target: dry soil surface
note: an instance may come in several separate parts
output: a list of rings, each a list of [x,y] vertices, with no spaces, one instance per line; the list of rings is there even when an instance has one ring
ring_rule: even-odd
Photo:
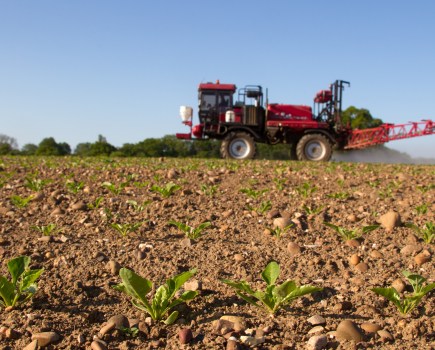
[[[405,270],[424,276],[429,284],[435,281],[434,242],[426,243],[418,233],[404,224],[410,221],[420,228],[435,220],[435,167],[431,166],[265,161],[231,162],[216,160],[167,159],[17,158],[0,158],[0,274],[9,278],[6,264],[11,258],[23,255],[31,257],[30,269],[43,268],[36,293],[31,300],[10,310],[0,309],[0,349],[36,349],[31,340],[47,337],[45,349],[248,349],[254,346],[261,349],[435,349],[435,307],[434,292],[429,293],[409,315],[402,316],[391,302],[373,292],[371,288],[396,286],[402,299],[413,290],[401,272]],[[121,282],[118,272],[123,266],[154,282],[154,289],[176,274],[195,268],[198,273],[181,288],[198,290],[198,296],[188,303],[177,306],[179,318],[172,326],[150,320],[147,314],[133,306],[128,296],[111,287]],[[299,298],[270,315],[265,309],[248,304],[221,280],[246,281],[255,289],[266,288],[260,274],[270,261],[277,261],[282,269],[277,284],[289,280],[324,288],[319,292]],[[205,221],[211,223],[196,240],[188,240],[180,229],[169,224],[170,220],[196,227]],[[352,240],[346,240],[324,222],[361,233],[364,227],[379,224],[378,228]],[[123,315],[130,321],[121,329],[106,327],[108,320],[115,315]],[[159,192],[171,183],[180,187],[166,197]],[[181,344],[179,332],[187,336],[187,344]],[[225,315],[235,316],[225,322],[220,318]],[[124,237],[114,226],[127,230]]]

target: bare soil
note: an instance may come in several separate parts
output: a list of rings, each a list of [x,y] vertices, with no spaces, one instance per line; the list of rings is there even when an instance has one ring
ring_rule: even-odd
[[[350,229],[376,224],[382,215],[393,210],[400,215],[402,223],[411,222],[420,227],[435,220],[435,166],[265,161],[233,162],[217,160],[162,159],[0,158],[0,238],[1,274],[9,277],[6,264],[11,258],[21,255],[31,256],[31,268],[45,268],[32,301],[0,314],[0,349],[21,349],[31,342],[32,334],[54,330],[61,338],[45,349],[91,349],[91,343],[110,317],[120,314],[128,317],[132,326],[139,325],[139,333],[134,337],[119,331],[109,332],[101,338],[109,349],[226,349],[227,339],[215,329],[214,321],[225,315],[237,315],[258,335],[263,334],[264,340],[257,349],[308,349],[307,342],[315,334],[325,334],[328,342],[324,349],[435,349],[435,301],[433,292],[425,297],[417,308],[408,316],[401,316],[393,304],[369,290],[374,287],[389,287],[397,278],[406,283],[401,271],[407,270],[422,275],[430,282],[435,281],[434,243],[427,244],[411,229],[397,222],[391,231],[382,226],[349,244],[324,222]],[[176,324],[149,323],[144,313],[134,307],[127,296],[111,288],[121,281],[115,268],[116,264],[132,269],[158,286],[174,275],[196,267],[200,294],[192,301],[179,307],[180,317]],[[265,288],[259,274],[272,259],[281,266],[280,283],[287,279],[322,287],[323,291],[296,300],[273,316],[243,301],[221,279],[246,280],[255,288]],[[181,231],[167,223],[172,219],[195,227],[206,220],[212,223],[199,239],[188,242]],[[358,342],[340,339],[335,331],[342,320],[351,320],[357,327],[364,340]],[[275,217],[291,218],[293,225],[278,238],[271,233]],[[166,198],[151,189],[155,185],[163,187],[170,182],[180,185],[180,189]],[[113,223],[126,224],[141,223],[140,228],[124,237],[112,227]],[[180,345],[178,333],[181,328],[191,328],[194,338],[189,344]],[[321,315],[326,321],[317,332],[309,333],[314,327],[306,320],[315,315]],[[374,324],[391,335],[392,339],[364,330],[366,322]],[[55,223],[57,231],[46,237],[36,228]],[[32,195],[33,199],[24,207],[14,206],[11,197],[26,198]],[[429,256],[424,263],[415,259],[421,251]],[[253,333],[248,330],[233,334],[239,342],[241,335]],[[248,345],[239,343],[239,349],[249,349]],[[366,264],[354,266],[355,259]],[[114,188],[102,185],[109,181]],[[408,284],[404,293],[411,291]]]

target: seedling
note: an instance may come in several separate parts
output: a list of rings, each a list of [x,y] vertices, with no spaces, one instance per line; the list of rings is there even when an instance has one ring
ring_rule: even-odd
[[[208,185],[204,184],[202,185],[201,186],[201,192],[205,195],[212,197],[216,194],[218,186],[216,185]]]
[[[24,303],[33,297],[37,289],[36,281],[42,273],[44,269],[38,269],[32,270],[28,269],[30,261],[30,257],[24,256],[19,256],[8,261],[7,266],[12,279],[11,281],[7,280],[4,276],[0,275],[0,305],[4,307],[13,307],[19,303]]]
[[[421,205],[415,207],[415,208],[418,215],[425,215],[427,213],[428,209],[428,205],[427,204],[423,204]]]
[[[113,228],[124,237],[125,237],[130,233],[135,231],[143,224],[141,223],[125,223],[127,224],[112,223],[111,226]]]
[[[400,295],[394,287],[386,288],[375,288],[371,289],[373,292],[386,298],[395,305],[399,312],[403,315],[410,313],[415,307],[417,307],[423,297],[435,288],[435,283],[433,283],[423,286],[423,284],[427,279],[417,274],[413,274],[407,271],[403,271],[402,273],[411,285],[413,289],[413,293],[409,295],[405,295],[403,300]]]
[[[417,186],[417,188],[420,192],[424,194],[430,190],[435,188],[435,184],[431,184],[429,185],[421,185]]]
[[[178,190],[182,187],[181,186],[174,184],[176,183],[171,182],[162,187],[157,185],[153,185],[151,188],[151,191],[160,193],[164,198],[170,197],[172,195]]]
[[[149,185],[149,181],[142,182],[138,181],[134,181],[136,182],[133,182],[133,185],[138,188],[143,188],[148,186]]]
[[[137,336],[139,331],[140,330],[136,327],[120,327],[120,329],[119,330],[125,335],[129,337],[133,337],[133,338]]]
[[[320,213],[324,208],[324,206],[313,207],[305,205],[303,205],[303,209],[306,213],[308,215],[316,215]]]
[[[370,187],[375,188],[379,187],[379,186],[381,182],[381,181],[377,179],[378,180],[370,181],[367,182]]]
[[[26,181],[25,186],[31,190],[37,192],[42,190],[44,186],[50,182],[49,180],[44,180],[31,177],[26,177],[25,180]]]
[[[430,244],[435,238],[435,224],[432,222],[428,222],[424,224],[422,228],[420,228],[416,225],[410,222],[411,223],[405,223],[405,226],[414,230],[417,234],[419,236],[423,239],[425,243]]]
[[[277,238],[278,239],[280,239],[282,235],[286,232],[291,228],[294,227],[294,224],[292,223],[282,228],[278,226],[274,228],[269,228],[271,235]]]
[[[137,203],[139,202],[132,200],[127,200],[127,202],[126,202],[129,206],[133,207],[135,211],[140,212],[141,212],[153,201],[149,200],[146,200],[144,201],[140,204]]]
[[[117,186],[109,182],[104,182],[103,181],[102,186],[107,189],[111,192],[116,195],[118,195],[121,193],[128,183],[129,182],[124,182],[120,184]]]
[[[99,197],[93,202],[95,203],[90,203],[87,205],[89,209],[93,209],[91,210],[97,209],[99,208],[103,200],[103,197]]]
[[[21,197],[17,195],[14,195],[10,198],[13,205],[19,208],[23,208],[27,206],[29,202],[33,199],[33,196],[31,195],[27,197]]]
[[[193,299],[198,293],[198,291],[185,291],[178,297],[175,295],[186,281],[196,274],[196,269],[185,272],[167,280],[165,284],[160,286],[156,291],[153,298],[149,301],[146,296],[153,288],[153,282],[138,275],[134,272],[126,268],[121,268],[119,274],[122,280],[120,284],[113,286],[114,289],[126,294],[132,298],[132,304],[139,309],[149,314],[153,320],[159,321],[163,319],[175,306]],[[165,319],[164,323],[169,325],[175,322],[178,317],[178,311],[174,311]]]
[[[307,182],[306,182],[301,185],[297,187],[296,186],[296,190],[302,197],[306,198],[308,197],[318,189],[313,185]]]
[[[247,205],[247,207],[250,211],[254,211],[261,215],[265,214],[264,213],[272,208],[272,205],[270,200],[266,201],[263,201],[258,207],[254,207],[249,205]]]
[[[259,206],[256,211],[261,215],[268,211],[272,208],[272,205],[270,200],[266,201],[261,202]]]
[[[276,178],[273,180],[277,189],[277,190],[282,191],[284,189],[285,181],[285,180],[277,178]]]
[[[239,192],[243,193],[252,198],[255,199],[267,192],[269,190],[265,189],[256,191],[256,190],[249,188],[244,188],[239,190],[241,191]]]
[[[205,222],[201,224],[197,227],[195,228],[186,224],[172,220],[167,224],[176,226],[179,229],[184,232],[185,236],[190,239],[195,240],[201,237],[204,230],[212,225],[211,224],[210,222]]]
[[[322,290],[322,288],[307,285],[297,286],[295,281],[287,280],[280,285],[274,285],[280,273],[280,268],[278,263],[274,261],[271,261],[261,274],[262,279],[266,282],[267,286],[265,290],[261,291],[254,291],[246,281],[231,281],[226,279],[220,280],[224,283],[235,289],[237,295],[250,304],[258,307],[262,307],[271,314],[275,314],[279,309],[297,298]]]
[[[335,199],[344,200],[349,198],[351,196],[346,192],[336,192],[338,193],[327,194],[327,197]]]
[[[83,189],[84,185],[84,183],[82,182],[71,181],[67,181],[66,184],[67,190],[72,193],[76,194],[81,190]]]
[[[49,236],[58,232],[60,232],[60,229],[56,227],[56,224],[52,223],[49,224],[45,226],[44,225],[38,226],[36,225],[31,227],[41,233],[45,236]]]
[[[355,239],[359,238],[363,234],[370,232],[378,228],[380,226],[378,225],[371,225],[362,227],[361,229],[359,228],[352,230],[347,229],[330,223],[324,222],[324,226],[325,225],[333,229],[341,236],[343,240],[347,241],[348,240]]]

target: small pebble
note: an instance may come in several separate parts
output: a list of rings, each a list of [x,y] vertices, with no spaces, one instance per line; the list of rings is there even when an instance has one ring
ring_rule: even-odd
[[[354,254],[350,257],[349,261],[351,265],[355,266],[359,264],[360,262],[360,256],[359,258],[358,254]]]
[[[352,340],[358,342],[362,341],[363,337],[361,332],[353,322],[349,320],[348,320],[341,321],[336,330],[336,335],[337,339]]]
[[[294,256],[300,254],[301,250],[301,248],[297,243],[293,242],[289,242],[287,246],[287,250],[291,256]]]
[[[385,228],[387,232],[391,232],[394,228],[400,226],[401,224],[401,220],[400,216],[397,212],[391,211],[390,211],[383,215],[379,218],[379,222],[381,226]]]
[[[368,271],[368,265],[366,263],[362,262],[361,262],[359,263],[354,267],[359,271],[359,272],[364,273]]]
[[[310,324],[314,326],[318,325],[322,325],[326,324],[326,322],[325,318],[319,315],[315,315],[311,317],[306,321]]]
[[[380,330],[376,332],[379,336],[381,341],[385,342],[389,341],[393,341],[394,339],[394,338],[390,332],[384,330]]]
[[[242,254],[235,254],[234,256],[234,260],[237,262],[241,262],[244,261],[244,258]]]
[[[328,341],[326,335],[315,335],[310,338],[307,343],[307,350],[319,350],[324,349],[327,345]]]
[[[366,322],[361,324],[361,327],[365,332],[370,333],[375,333],[383,328],[379,325],[374,323]]]
[[[48,345],[58,341],[61,337],[55,332],[49,331],[51,332],[45,332],[37,333],[33,334],[31,339],[33,340],[37,340],[39,348],[40,347],[44,347]]]
[[[417,254],[414,258],[415,263],[419,266],[423,265],[425,263],[429,262],[431,259],[431,253],[427,250],[426,249],[421,252],[422,253]]]
[[[189,328],[181,328],[178,333],[179,339],[181,344],[188,344],[193,338],[193,334],[191,329]]]
[[[406,286],[406,285],[401,279],[397,279],[395,280],[394,280],[391,286],[399,293],[401,293],[405,290]]]

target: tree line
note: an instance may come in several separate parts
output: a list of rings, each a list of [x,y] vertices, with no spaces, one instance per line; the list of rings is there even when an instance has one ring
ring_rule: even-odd
[[[64,156],[68,155],[85,156],[141,157],[183,157],[216,158],[220,156],[220,141],[216,140],[208,140],[194,141],[178,140],[174,135],[168,135],[161,138],[149,138],[137,143],[126,143],[120,147],[116,147],[108,142],[104,136],[99,135],[95,142],[79,143],[73,151],[67,142],[58,142],[52,137],[44,138],[38,145],[32,144],[25,144],[20,150],[15,138],[6,135],[0,134],[0,155],[53,156]],[[361,109],[351,106],[342,112],[342,119],[344,124],[354,128],[362,129],[379,126],[383,123],[382,120],[373,118],[367,109]],[[268,159],[291,159],[291,149],[290,145],[282,144],[272,146],[264,144],[257,144],[257,154],[259,158]]]
[[[99,135],[98,140],[92,143],[79,143],[72,152],[70,145],[64,142],[58,142],[52,137],[44,138],[38,145],[32,144],[26,144],[20,149],[17,148],[17,143],[15,139],[6,135],[0,135],[0,155],[46,156],[65,156],[69,155],[86,157],[91,156],[132,157],[182,157],[205,158],[216,158],[220,157],[220,141],[216,140],[189,141],[179,140],[174,136],[170,135],[159,138],[149,138],[137,143],[127,143],[120,147],[116,147],[108,142],[102,135]],[[270,159],[290,159],[290,145],[279,145],[271,146],[269,145],[257,144],[257,152],[259,157]]]

